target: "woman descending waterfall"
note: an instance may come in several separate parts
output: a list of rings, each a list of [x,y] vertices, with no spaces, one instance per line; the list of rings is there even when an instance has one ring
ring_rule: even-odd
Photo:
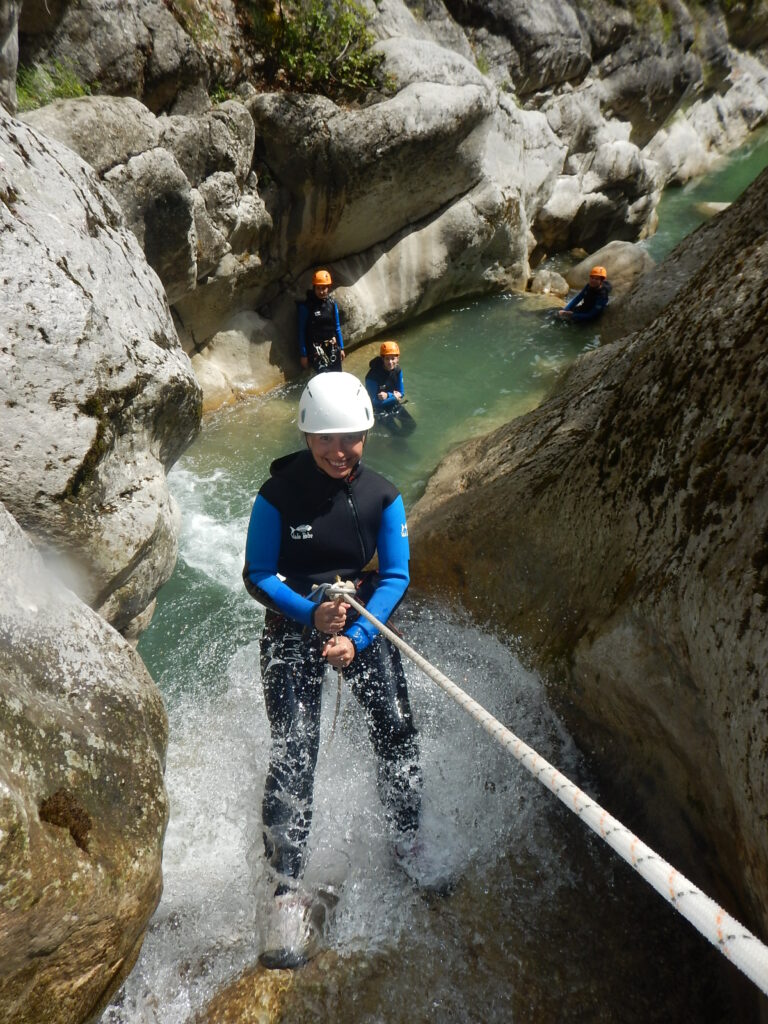
[[[361,463],[367,432],[373,424],[373,409],[363,385],[353,376],[344,372],[319,375],[306,386],[299,402],[299,423],[308,448],[275,460],[254,504],[247,535],[244,580],[249,593],[267,608],[260,647],[261,673],[272,742],[262,808],[263,834],[266,854],[275,878],[276,935],[285,937],[293,920],[311,916],[311,905],[300,887],[312,814],[313,786],[319,745],[322,681],[327,664],[342,673],[365,712],[370,737],[378,758],[378,788],[394,833],[393,855],[418,883],[425,856],[418,838],[422,782],[417,738],[399,651],[364,619],[356,617],[348,603],[325,598],[324,586],[340,578],[357,582],[359,597],[379,620],[386,622],[409,585],[407,528],[403,500],[393,485]],[[296,967],[306,959],[306,949],[291,948],[286,940],[262,954],[262,964],[272,967]],[[363,571],[377,552],[378,572]]]

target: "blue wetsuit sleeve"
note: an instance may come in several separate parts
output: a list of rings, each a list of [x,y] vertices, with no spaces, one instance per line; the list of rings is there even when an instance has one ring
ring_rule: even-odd
[[[574,310],[576,306],[580,303],[586,293],[588,285],[581,290],[568,302],[564,308],[566,311],[570,311]]]
[[[398,375],[398,380],[396,390],[400,392],[401,396],[405,394],[403,374],[400,368]]]
[[[364,383],[368,394],[374,409],[377,409],[379,405],[378,392],[378,387],[375,381],[370,377],[366,377]]]
[[[334,301],[335,329],[335,335],[340,349],[343,350],[344,346],[343,341],[340,323],[340,319],[338,306]]]
[[[384,511],[377,539],[379,567],[379,580],[375,590],[367,605],[367,609],[378,619],[385,623],[395,607],[402,598],[409,584],[409,549],[405,511],[402,499],[399,495]],[[361,616],[344,634],[353,641],[358,651],[365,650],[379,631]]]
[[[586,322],[595,318],[602,313],[606,306],[608,301],[608,295],[606,291],[601,290],[591,308],[587,310],[574,312],[572,319],[579,322]]]
[[[398,403],[397,400],[389,393],[385,399],[378,398],[379,386],[375,380],[371,377],[366,377],[365,382],[365,386],[373,406],[374,412],[380,412]]]
[[[287,586],[277,575],[277,567],[282,531],[280,512],[259,494],[253,506],[246,541],[244,581],[249,593],[258,601],[307,626],[312,626],[312,613],[316,605]]]
[[[299,353],[301,357],[307,357],[306,338],[306,329],[308,317],[308,311],[305,303],[299,303],[298,308],[298,341]]]

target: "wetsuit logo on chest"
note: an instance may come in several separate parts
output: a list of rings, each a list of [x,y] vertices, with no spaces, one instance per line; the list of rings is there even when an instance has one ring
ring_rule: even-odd
[[[313,540],[313,532],[311,524],[303,524],[296,526],[289,526],[291,537],[294,540]]]

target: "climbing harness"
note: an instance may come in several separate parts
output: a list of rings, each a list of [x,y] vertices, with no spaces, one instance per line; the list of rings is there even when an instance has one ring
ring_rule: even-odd
[[[370,613],[355,598],[354,583],[338,581],[326,587],[328,597],[344,599],[415,663],[420,669],[464,709],[532,774],[629,864],[686,919],[766,994],[768,994],[768,947],[696,886],[638,838],[530,747],[504,726],[473,699]]]

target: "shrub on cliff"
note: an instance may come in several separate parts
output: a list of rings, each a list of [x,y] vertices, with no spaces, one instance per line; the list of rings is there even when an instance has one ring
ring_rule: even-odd
[[[377,75],[383,56],[370,50],[375,37],[367,30],[369,16],[363,7],[351,0],[249,0],[247,7],[256,44],[262,53],[264,61],[263,72],[268,83],[280,83],[297,90],[321,93],[329,96],[357,94],[380,84]]]
[[[78,97],[91,94],[90,86],[80,81],[76,71],[69,63],[55,60],[46,63],[36,63],[29,67],[19,67],[17,85],[18,108],[22,112],[33,110],[45,105],[57,99]]]

